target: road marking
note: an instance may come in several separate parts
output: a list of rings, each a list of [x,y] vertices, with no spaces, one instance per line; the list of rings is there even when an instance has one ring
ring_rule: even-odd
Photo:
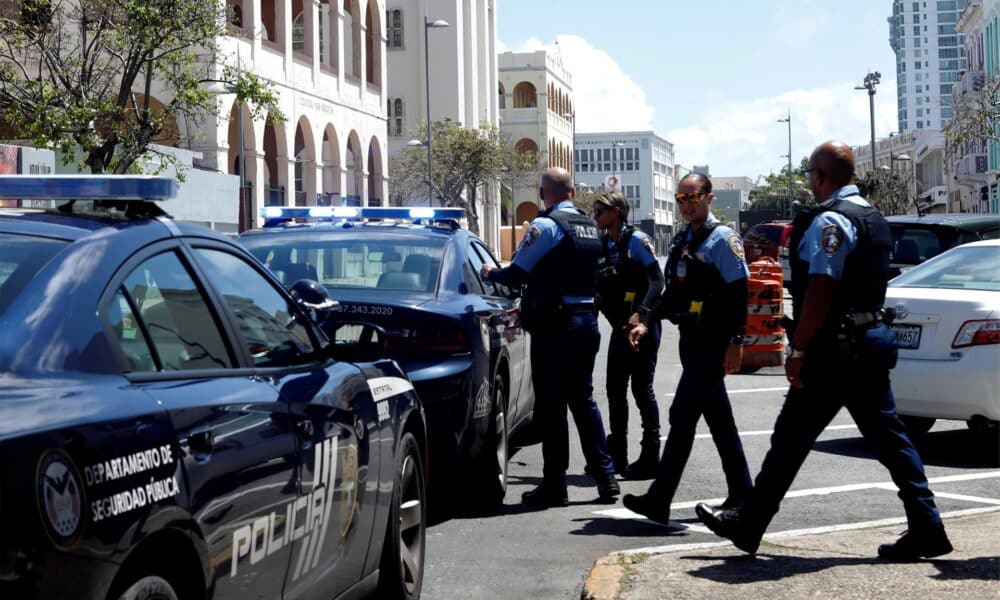
[[[728,395],[737,394],[766,392],[781,391],[787,391],[789,387],[788,385],[780,387],[760,388],[729,390],[727,390]],[[671,397],[675,396],[675,393],[663,394],[667,397]]]
[[[935,491],[934,494],[936,498],[945,498],[964,501],[1000,506],[1000,499],[996,499],[974,496],[944,492],[939,492]],[[896,491],[894,487],[892,491]]]
[[[762,539],[769,540],[835,532],[896,525],[903,525],[907,524],[906,517],[896,518],[795,530],[790,530],[765,534]],[[722,542],[695,543],[659,546],[625,550],[614,552],[621,555],[644,554],[662,554],[722,547],[731,545],[730,541]],[[1000,506],[994,507],[977,508],[941,513],[941,517],[945,519],[994,512],[1000,512]]]
[[[773,430],[758,430],[756,431],[748,431],[738,432],[739,437],[770,435],[774,433]],[[856,424],[852,424],[848,425],[835,425],[827,426],[824,430],[824,432],[840,430],[857,429]],[[713,437],[709,432],[704,434],[696,434],[694,439],[707,439]],[[668,436],[661,436],[661,441],[665,441]]]

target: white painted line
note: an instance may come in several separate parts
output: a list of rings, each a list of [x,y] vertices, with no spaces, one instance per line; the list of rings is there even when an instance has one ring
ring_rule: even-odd
[[[728,390],[727,388],[727,394],[731,395],[734,394],[757,393],[763,392],[786,391],[790,388],[786,385],[781,387],[759,388]],[[671,397],[675,396],[675,393],[668,393],[663,395],[666,397]]]
[[[1000,499],[988,498],[943,492],[934,491],[935,498],[945,498],[964,501],[987,504],[998,506],[1000,506]]]
[[[744,431],[737,433],[740,437],[772,435],[774,430],[757,430],[755,431]],[[852,429],[858,429],[854,423],[849,425],[833,425],[827,426],[823,432]],[[696,434],[694,439],[709,439],[713,436],[709,433],[703,434]],[[661,436],[661,441],[665,441],[668,436]]]
[[[906,524],[906,518],[896,518],[795,530],[790,530],[766,534],[762,538],[768,540],[844,531]],[[662,554],[721,547],[730,545],[730,542],[716,542],[714,543],[699,543],[668,545],[618,551],[616,554],[626,555],[637,554]],[[944,519],[987,513],[1000,512],[1000,506],[961,510],[944,513],[940,515]]]

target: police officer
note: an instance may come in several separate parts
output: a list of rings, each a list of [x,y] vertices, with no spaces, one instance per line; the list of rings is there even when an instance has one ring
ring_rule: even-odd
[[[621,193],[615,191],[599,194],[594,201],[593,214],[601,235],[603,255],[599,264],[597,305],[612,327],[608,350],[606,384],[610,430],[607,441],[616,472],[630,479],[648,479],[653,477],[659,460],[660,438],[659,415],[653,383],[661,334],[660,321],[651,322],[648,334],[642,337],[636,351],[629,346],[628,330],[645,318],[663,290],[664,284],[663,275],[655,255],[651,238],[644,232],[628,224],[629,204]],[[640,415],[643,432],[640,455],[634,463],[628,465],[627,452],[628,408],[627,393],[630,377],[632,393]]]
[[[687,226],[674,237],[665,270],[666,290],[644,322],[631,330],[630,342],[639,343],[654,320],[668,318],[679,326],[679,352],[683,369],[669,413],[670,429],[655,478],[646,494],[641,496],[625,495],[624,506],[662,524],[668,524],[670,505],[693,445],[697,423],[703,414],[720,456],[728,487],[727,504],[736,504],[752,486],[751,478],[724,382],[725,375],[739,369],[742,359],[742,344],[747,315],[748,289],[747,281],[749,274],[740,237],[711,214],[710,207],[713,198],[711,180],[701,173],[691,173],[680,180],[675,198]]]
[[[952,551],[920,459],[897,413],[890,387],[889,372],[896,360],[896,344],[882,311],[889,271],[890,230],[884,218],[859,193],[854,180],[854,157],[849,145],[832,141],[820,145],[812,154],[807,171],[812,192],[822,203],[796,217],[790,242],[794,329],[785,371],[791,387],[775,424],[772,443],[753,488],[739,508],[725,509],[699,504],[695,509],[704,524],[748,553],[755,553],[763,534],[816,439],[842,407],[846,406],[863,436],[873,444],[898,489],[908,518],[908,530],[896,543],[879,546],[878,555],[887,560],[913,560],[941,555]]]
[[[531,363],[535,400],[534,418],[538,419],[542,433],[543,479],[540,485],[522,495],[524,503],[541,506],[564,506],[568,504],[566,475],[569,450],[567,408],[572,412],[579,433],[588,471],[596,480],[600,499],[611,502],[620,492],[607,446],[601,415],[592,394],[592,373],[600,342],[594,299],[597,265],[601,252],[600,240],[594,222],[573,206],[574,189],[571,175],[563,168],[550,168],[542,177],[539,194],[546,208],[531,223],[510,265],[504,269],[483,265],[482,278],[513,287],[524,285],[522,316],[525,329],[531,334]]]

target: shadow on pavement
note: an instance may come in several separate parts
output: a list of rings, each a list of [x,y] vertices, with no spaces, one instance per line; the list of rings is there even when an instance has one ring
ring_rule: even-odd
[[[988,468],[1000,465],[1000,450],[990,447],[967,430],[957,429],[937,432],[933,431],[913,438],[924,464],[930,466],[961,468]],[[878,460],[873,446],[861,437],[819,441],[814,444],[814,450],[832,454]]]
[[[744,584],[779,580],[800,575],[810,574],[836,567],[894,568],[892,564],[870,557],[856,557],[834,556],[821,558],[762,554],[757,553],[756,557],[747,555],[730,557],[709,556],[684,556],[682,560],[709,561],[715,563],[687,571],[693,576],[721,583]],[[1000,576],[998,569],[1000,561],[997,557],[977,557],[964,560],[929,560],[940,572],[932,578],[941,580],[997,580]],[[862,570],[858,575],[871,577]]]
[[[634,519],[619,519],[607,517],[575,518],[573,523],[583,523],[580,527],[569,532],[574,535],[601,536],[612,536],[638,538],[680,538],[688,536],[690,532],[682,525],[687,522],[697,523],[697,519],[692,519],[685,521],[671,521],[671,526],[669,527],[646,520]]]

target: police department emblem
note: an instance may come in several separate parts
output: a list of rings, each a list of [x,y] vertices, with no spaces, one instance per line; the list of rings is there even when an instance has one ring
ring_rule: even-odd
[[[745,259],[744,248],[740,236],[734,233],[728,239],[728,243],[729,247],[733,254],[742,260]]]
[[[655,252],[652,240],[646,236],[641,236],[640,239],[642,244],[649,253],[655,255]]]
[[[36,477],[37,483],[36,487],[37,499],[43,523],[50,538],[57,547],[65,548],[73,545],[79,537],[83,523],[84,492],[79,474],[67,455],[62,450],[49,450],[39,461]]]
[[[346,447],[343,458],[340,464],[341,472],[340,482],[341,480],[340,527],[341,537],[346,536],[352,524],[356,510],[359,482],[358,448],[355,444],[351,444]]]
[[[540,236],[541,232],[536,226],[531,226],[525,234],[521,242],[521,247],[527,247],[534,243]]]
[[[832,257],[839,250],[843,243],[844,239],[844,231],[834,224],[823,227],[821,235],[822,247],[825,254]]]

